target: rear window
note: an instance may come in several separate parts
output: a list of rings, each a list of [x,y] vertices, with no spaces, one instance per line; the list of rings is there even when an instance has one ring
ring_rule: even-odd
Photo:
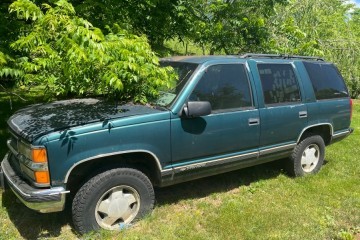
[[[327,63],[309,62],[304,62],[304,65],[307,71],[309,76],[312,83],[315,94],[317,100],[338,98],[349,97],[348,91],[345,84],[343,79],[336,67],[332,64]]]

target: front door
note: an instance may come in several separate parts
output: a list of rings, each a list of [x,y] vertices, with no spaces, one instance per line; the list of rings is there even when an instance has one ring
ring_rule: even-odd
[[[248,77],[244,64],[220,64],[210,66],[205,70],[203,75],[190,95],[187,101],[210,101],[212,108],[212,113],[207,116],[195,118],[180,118],[176,116],[171,122],[172,157],[173,167],[188,171],[187,166],[201,167],[203,163],[220,164],[258,156],[258,149],[260,128],[259,121],[259,111],[255,108]]]

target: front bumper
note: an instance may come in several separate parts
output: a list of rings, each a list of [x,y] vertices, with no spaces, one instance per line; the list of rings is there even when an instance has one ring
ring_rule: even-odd
[[[11,166],[9,162],[11,152],[5,155],[5,156],[1,164],[0,169],[0,187],[4,188],[5,182],[20,200],[29,208],[42,213],[57,212],[63,210],[65,205],[66,193],[70,193],[62,187],[56,187],[43,189],[39,188],[35,188],[31,186],[21,179],[15,172]]]

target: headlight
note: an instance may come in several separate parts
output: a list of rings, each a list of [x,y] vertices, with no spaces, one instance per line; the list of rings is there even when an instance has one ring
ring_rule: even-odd
[[[31,150],[30,146],[27,145],[20,141],[18,143],[18,152],[26,157],[26,158],[31,160],[32,158]]]
[[[31,147],[27,145],[22,142],[19,142],[18,145],[18,149],[19,153],[23,155],[28,159],[34,162],[39,163],[43,163],[47,162],[47,156],[46,149],[44,148],[38,147],[40,148],[29,148]]]
[[[20,141],[18,143],[18,152],[27,159],[20,160],[21,166],[22,171],[26,173],[30,177],[38,184],[42,186],[50,184],[50,180],[48,168],[48,163],[46,148],[44,147],[32,147]]]

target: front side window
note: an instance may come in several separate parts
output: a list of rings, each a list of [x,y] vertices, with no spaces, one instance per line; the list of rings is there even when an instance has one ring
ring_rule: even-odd
[[[295,75],[293,68],[290,64],[258,64],[257,66],[259,73],[263,91],[264,101],[266,105],[273,104],[279,104],[299,102],[301,101],[301,97],[298,82]]]
[[[252,106],[252,98],[251,96],[248,78],[243,64],[220,64],[208,67],[204,74],[190,96],[188,101],[209,101],[214,111],[219,110],[242,108]]]
[[[152,101],[152,103],[159,106],[166,107],[170,106],[175,100],[188,81],[195,72],[199,64],[183,62],[179,62],[163,61],[165,62],[160,62],[161,67],[167,67],[169,66],[173,68],[176,75],[177,75],[177,79],[176,86],[170,89],[163,89],[160,93],[158,98]]]
[[[346,86],[343,79],[340,74],[336,68],[333,64],[326,63],[310,62],[304,62],[304,65],[312,83],[315,94],[317,100],[325,99],[340,98],[349,96]]]

